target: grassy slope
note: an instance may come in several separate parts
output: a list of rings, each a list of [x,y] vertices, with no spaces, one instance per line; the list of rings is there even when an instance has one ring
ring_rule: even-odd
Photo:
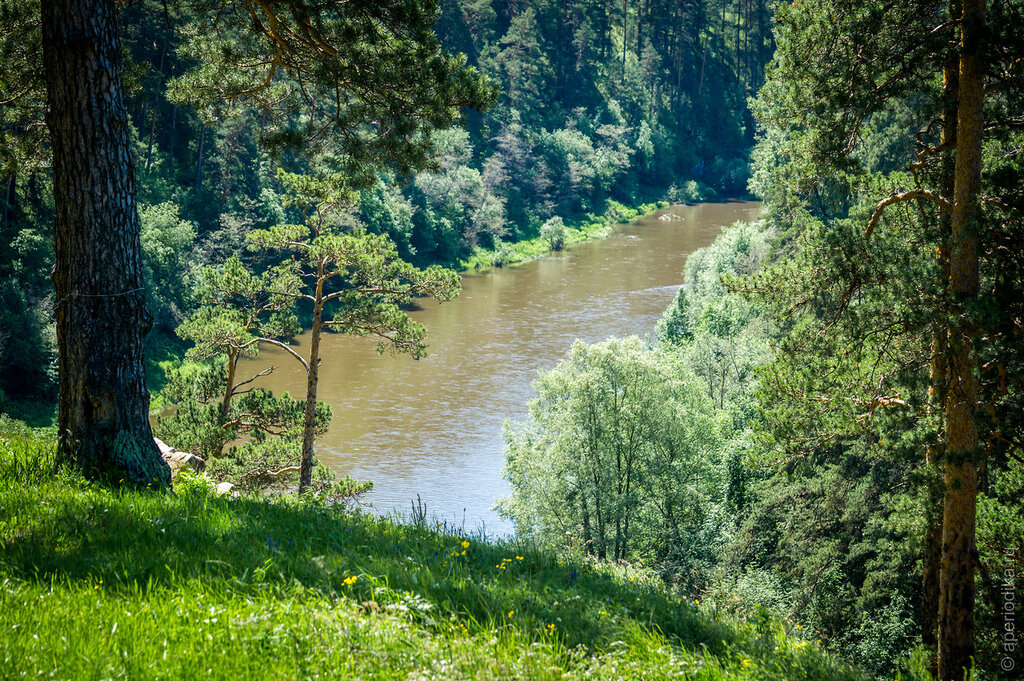
[[[859,677],[809,644],[791,637],[777,621],[752,624],[716,621],[714,614],[670,595],[653,576],[630,568],[563,559],[520,544],[493,544],[454,534],[445,527],[414,527],[343,511],[312,501],[217,497],[200,478],[180,482],[174,494],[106,488],[52,468],[52,442],[0,422],[0,676],[8,679],[51,675],[60,678],[546,678],[853,679]]]

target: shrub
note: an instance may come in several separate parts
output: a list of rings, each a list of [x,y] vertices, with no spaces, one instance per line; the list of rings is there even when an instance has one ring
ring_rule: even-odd
[[[555,216],[546,221],[542,226],[540,232],[540,236],[547,241],[552,251],[561,251],[565,248],[568,237],[568,231],[561,217]]]

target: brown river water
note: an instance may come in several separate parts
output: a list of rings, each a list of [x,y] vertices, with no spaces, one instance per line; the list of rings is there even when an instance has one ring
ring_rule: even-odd
[[[316,442],[316,456],[336,472],[376,483],[366,500],[378,512],[407,512],[418,495],[431,517],[490,535],[509,535],[513,528],[490,508],[511,490],[502,476],[504,462],[501,432],[505,419],[522,420],[538,370],[552,368],[577,338],[593,343],[614,336],[649,335],[681,284],[681,273],[687,254],[712,242],[724,225],[756,218],[762,209],[758,202],[730,202],[671,207],[617,228],[610,238],[579,244],[562,253],[519,266],[464,276],[461,296],[441,306],[429,300],[410,314],[428,329],[429,356],[417,362],[405,356],[377,355],[373,339],[326,334],[323,339],[318,398],[331,404],[334,416],[328,433]],[[261,380],[261,386],[299,396],[305,395],[304,373],[296,361],[279,350],[267,349],[246,368],[277,367],[274,373]],[[301,336],[294,349],[306,355],[308,336]]]

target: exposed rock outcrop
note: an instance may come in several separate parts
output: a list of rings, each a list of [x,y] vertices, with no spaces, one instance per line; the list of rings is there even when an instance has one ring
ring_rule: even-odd
[[[205,469],[206,465],[205,461],[196,455],[178,450],[157,438],[153,438],[160,450],[161,456],[171,469],[172,481],[181,469],[187,467],[196,472],[201,472]]]

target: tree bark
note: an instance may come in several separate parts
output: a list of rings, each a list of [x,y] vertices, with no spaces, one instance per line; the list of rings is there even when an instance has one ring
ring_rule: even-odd
[[[153,108],[154,110],[151,116],[150,128],[147,149],[145,168],[147,172],[150,170],[151,165],[156,123],[159,112],[158,102],[155,102]],[[154,94],[154,98],[158,97],[162,79],[162,73],[166,49],[166,42],[162,48],[156,79],[156,86]]]
[[[175,179],[175,157],[176,125],[177,112],[178,108],[176,105],[172,107],[172,114],[170,128],[170,137],[168,145],[168,178],[173,182]]]
[[[315,292],[307,372],[307,391],[305,407],[299,488],[299,493],[303,494],[311,485],[311,473],[314,461],[314,442],[316,422],[317,385],[318,379],[320,338],[322,329],[323,297],[323,265],[318,268],[318,275]]]
[[[196,171],[194,179],[194,192],[198,192],[202,183],[203,153],[205,134],[205,125],[200,130],[200,135],[198,143],[196,166]]]
[[[5,232],[9,230],[13,212],[13,208],[16,195],[16,182],[17,178],[16,174],[12,174],[8,181],[8,183],[4,205],[3,218],[3,228]]]
[[[923,580],[922,644],[929,654],[929,670],[933,677],[938,677],[937,655],[943,525],[942,439],[945,435],[942,414],[944,408],[948,376],[947,359],[949,329],[945,319],[934,328],[930,363],[929,408],[938,412],[937,441],[926,450],[926,463],[929,468],[927,482],[926,534],[924,539]],[[943,107],[940,146],[944,148],[941,175],[941,192],[944,197],[953,197],[955,189],[955,157],[952,150],[956,148],[958,117],[959,56],[956,50],[951,48],[947,52],[943,67]],[[952,210],[943,209],[940,214],[938,259],[946,289],[936,302],[937,313],[944,318],[946,310],[945,297],[948,292]],[[960,20],[961,13],[958,2],[950,2],[950,18],[954,23]]]
[[[965,0],[962,5],[962,20],[956,160],[951,227],[950,262],[950,289],[955,307],[950,330],[945,408],[946,440],[944,453],[945,495],[938,637],[938,668],[941,681],[960,681],[970,667],[974,648],[974,591],[978,437],[975,414],[979,386],[977,375],[978,363],[974,345],[976,325],[972,319],[972,303],[979,293],[979,202],[983,124],[983,77],[979,56],[981,35],[985,19],[985,0]]]
[[[152,322],[145,305],[134,168],[121,77],[121,50],[114,0],[52,0],[42,3],[42,37],[48,100],[47,122],[52,140],[55,208],[55,263],[53,274],[57,300],[55,309],[60,377],[59,420],[61,455],[93,478],[166,486],[171,474],[153,440],[148,419],[149,395],[144,381],[143,340]]]

